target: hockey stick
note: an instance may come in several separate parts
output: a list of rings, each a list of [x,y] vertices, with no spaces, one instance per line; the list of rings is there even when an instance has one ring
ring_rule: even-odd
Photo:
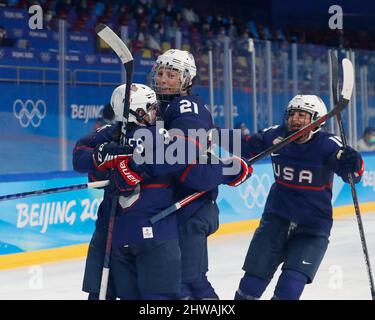
[[[343,73],[344,78],[343,83],[343,87],[340,98],[333,109],[325,115],[294,133],[285,138],[278,143],[270,147],[249,160],[248,163],[251,165],[299,138],[319,126],[328,119],[340,113],[348,104],[352,93],[354,82],[354,72],[352,64],[348,59],[344,59],[342,62],[344,72]],[[188,196],[155,215],[149,221],[154,224],[184,206],[185,206],[197,198],[206,193],[206,191],[201,191]]]
[[[95,29],[95,30],[99,37],[111,47],[123,63],[126,73],[126,86],[122,121],[121,132],[121,145],[125,144],[130,102],[130,95],[133,73],[133,57],[126,45],[124,43],[110,28],[103,24],[99,24]],[[106,242],[104,262],[99,295],[99,300],[105,300],[107,291],[109,274],[109,265],[112,242],[112,237],[114,226],[118,200],[119,196],[112,196],[112,202],[108,228],[108,232]]]
[[[103,180],[101,181],[89,182],[89,183],[74,185],[62,187],[58,187],[46,189],[36,190],[34,191],[11,194],[0,196],[0,201],[5,201],[30,197],[44,195],[48,195],[48,194],[65,192],[90,188],[101,188],[106,186],[109,184],[109,180]]]
[[[367,271],[370,284],[370,288],[372,297],[372,300],[375,300],[375,290],[374,283],[367,246],[365,236],[363,224],[362,222],[358,199],[352,173],[349,173],[348,178],[351,190],[355,212],[359,229],[360,237]],[[338,61],[334,51],[331,49],[330,54],[332,70],[332,87],[333,99],[334,103],[337,103],[338,97]],[[343,148],[347,148],[347,141],[343,125],[342,118],[340,112],[336,115],[339,128],[341,138],[343,146]]]

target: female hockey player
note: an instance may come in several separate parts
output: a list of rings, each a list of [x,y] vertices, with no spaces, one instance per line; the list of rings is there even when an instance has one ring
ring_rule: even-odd
[[[204,170],[208,167],[190,164],[184,171],[173,171],[175,178],[175,200],[180,200],[201,188],[199,191],[209,191],[178,211],[177,215],[179,220],[179,241],[182,257],[182,279],[183,283],[182,290],[179,296],[180,299],[219,299],[207,278],[208,264],[207,237],[218,229],[219,223],[219,210],[215,201],[218,191],[217,187],[221,182],[221,174],[215,177],[216,185],[211,183],[209,188],[204,185],[206,178],[211,174],[207,171],[198,182],[193,183],[195,190],[186,185],[195,171],[200,169]],[[191,135],[192,130],[202,130],[206,132],[213,128],[212,116],[206,106],[197,95],[192,94],[193,79],[196,75],[196,68],[194,58],[189,52],[175,49],[171,49],[159,56],[154,64],[151,74],[152,87],[156,92],[159,102],[159,113],[163,120],[165,129],[172,131],[177,129],[182,133],[174,137],[186,144],[186,150],[197,148],[197,154],[210,154],[208,150],[202,149],[196,135]],[[156,176],[167,173],[154,165],[144,164],[134,168],[137,173],[142,172],[152,176]],[[235,186],[243,182],[252,170],[245,162],[240,159],[241,165],[237,179],[229,184]],[[166,168],[171,172],[172,168]]]
[[[151,74],[152,87],[156,92],[159,102],[159,110],[166,129],[179,129],[183,131],[186,138],[189,139],[189,129],[203,129],[207,131],[213,128],[212,116],[206,106],[197,95],[192,95],[193,80],[197,72],[194,58],[190,52],[175,49],[171,49],[159,56],[154,64]],[[206,274],[208,270],[208,258],[207,237],[215,232],[219,225],[219,210],[216,201],[218,190],[215,188],[182,209],[178,212],[179,224],[179,239],[182,256],[182,290],[179,299],[219,299],[214,289],[208,280]],[[175,198],[179,200],[193,193],[191,189],[178,186],[175,190]],[[184,173],[181,179],[186,175]]]
[[[330,233],[333,221],[331,204],[333,179],[334,173],[338,174],[344,181],[348,183],[348,174],[353,174],[355,183],[359,182],[364,169],[363,162],[360,154],[350,147],[343,149],[340,139],[336,136],[321,131],[320,127],[275,153],[271,154],[275,180],[270,190],[260,224],[251,241],[243,267],[245,273],[240,282],[239,287],[235,295],[235,299],[259,299],[265,290],[279,265],[282,264],[282,271],[274,291],[273,299],[282,299],[295,300],[299,299],[306,284],[312,282],[328,246]],[[297,95],[289,103],[286,109],[285,125],[271,127],[251,136],[245,145],[247,156],[258,153],[271,146],[284,137],[323,116],[327,111],[325,104],[320,98],[314,95]]]
[[[90,245],[86,266],[83,290],[91,293],[92,298],[96,298],[100,287],[101,270],[103,265],[107,223],[111,204],[110,195],[114,191],[120,194],[119,204],[113,236],[110,269],[115,291],[112,295],[125,299],[174,299],[180,291],[181,279],[180,252],[177,231],[176,215],[172,215],[152,226],[149,221],[150,217],[174,203],[173,190],[169,171],[175,172],[183,170],[188,164],[176,165],[162,164],[157,166],[158,170],[166,173],[162,176],[150,178],[145,172],[135,170],[137,166],[132,159],[133,149],[142,144],[135,137],[139,129],[147,130],[153,138],[151,149],[161,148],[156,145],[158,132],[153,124],[155,116],[155,93],[147,86],[136,84],[132,86],[129,122],[131,126],[127,133],[127,140],[131,146],[121,147],[114,143],[118,138],[113,133],[113,126],[106,126],[98,130],[97,133],[83,139],[78,143],[74,151],[74,166],[77,171],[96,173],[112,170],[112,188],[107,188],[103,202],[100,207],[94,235]],[[249,174],[249,169],[244,161],[238,158],[245,172],[224,178],[221,173],[226,164],[222,162],[215,166],[210,166],[212,174],[198,187],[210,189],[220,183],[235,184]],[[115,115],[122,115],[123,102],[125,89],[124,85],[115,89],[112,95],[111,102]],[[207,173],[207,169],[197,165],[191,168],[188,178],[180,182],[194,187],[201,178],[203,169]],[[129,180],[129,175],[134,178]],[[144,130],[141,136],[145,135]]]
[[[118,297],[122,299],[172,299],[180,289],[181,281],[181,266],[176,217],[170,216],[155,227],[151,227],[149,220],[151,216],[174,202],[170,176],[164,176],[150,180],[144,179],[141,184],[134,186],[125,183],[126,176],[121,169],[121,164],[128,161],[138,143],[132,139],[134,132],[139,128],[147,128],[152,131],[156,116],[156,95],[148,86],[133,83],[131,91],[131,99],[129,119],[130,124],[127,133],[128,146],[124,147],[118,145],[118,128],[114,125],[101,127],[97,132],[82,139],[78,142],[73,154],[74,169],[80,172],[87,172],[98,179],[111,178],[112,182],[110,187],[106,188],[103,201],[100,206],[94,234],[90,243],[84,277],[83,290],[90,292],[89,298],[98,298],[107,235],[106,230],[111,209],[111,195],[116,192],[119,196],[113,233],[110,268],[110,278],[108,294],[110,298]],[[110,102],[117,116],[123,112],[116,112],[115,104],[123,106],[123,99],[119,102],[117,92],[125,88],[116,89]],[[135,178],[142,179],[134,174]]]

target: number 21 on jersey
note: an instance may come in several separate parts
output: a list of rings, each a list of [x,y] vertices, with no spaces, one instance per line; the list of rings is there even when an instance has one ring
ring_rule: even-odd
[[[197,114],[198,114],[198,107],[197,103],[189,101],[185,99],[180,101],[180,113],[193,112]]]

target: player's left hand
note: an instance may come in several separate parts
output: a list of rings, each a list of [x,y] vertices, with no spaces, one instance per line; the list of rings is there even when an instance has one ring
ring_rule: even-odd
[[[241,166],[240,173],[235,176],[230,182],[227,182],[228,185],[231,186],[235,187],[240,185],[241,184],[249,178],[250,178],[252,173],[253,173],[253,169],[251,165],[250,165],[243,159],[239,157],[234,156],[230,158],[230,159],[234,161],[238,161],[239,162]]]
[[[338,161],[338,165],[340,169],[346,173],[354,173],[360,170],[362,165],[362,159],[359,153],[354,149],[348,146],[345,148],[341,149],[337,152],[336,157]]]
[[[137,185],[143,181],[143,179],[140,174],[139,174],[132,169],[130,163],[132,160],[132,156],[118,156],[117,160],[117,164],[110,179],[110,184],[105,190],[110,193],[116,195],[127,194],[133,192]]]
[[[132,156],[126,155],[124,156],[118,156],[116,163],[116,167],[115,171],[117,174],[115,175],[117,184],[120,191],[129,187],[134,187],[138,184],[143,181],[143,179],[140,174],[139,174],[134,170],[133,170],[131,165],[132,161]]]

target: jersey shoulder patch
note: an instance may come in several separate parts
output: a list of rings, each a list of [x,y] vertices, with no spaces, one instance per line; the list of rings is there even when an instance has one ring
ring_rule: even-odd
[[[110,124],[106,124],[96,129],[97,134],[98,133],[106,129],[107,128],[112,127],[112,125]]]
[[[333,143],[340,148],[344,146],[343,145],[341,138],[339,136],[329,133],[322,133],[323,138],[327,141],[327,143],[333,144],[331,143]]]
[[[272,126],[265,128],[261,130],[261,133],[265,133],[269,131],[273,131],[281,127],[280,125],[276,125]]]
[[[321,141],[319,144],[320,151],[325,153],[329,155],[336,152],[341,148],[344,147],[342,143],[341,138],[333,134],[325,132],[319,132],[319,139],[321,139]]]
[[[272,145],[277,143],[284,139],[285,135],[285,127],[280,125],[276,125],[261,130],[260,132],[259,130],[259,135],[263,137],[266,141]]]

